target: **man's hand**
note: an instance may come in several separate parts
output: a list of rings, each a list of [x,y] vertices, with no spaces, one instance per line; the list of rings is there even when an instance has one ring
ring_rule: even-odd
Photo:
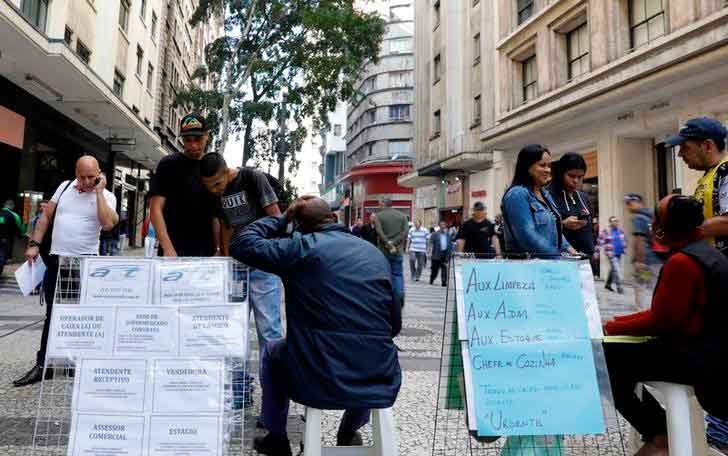
[[[104,188],[105,190],[107,184],[107,180],[105,175],[102,171],[102,173],[100,173],[98,177],[99,181],[97,185],[94,187],[94,191],[98,193],[102,193],[103,195]]]
[[[177,253],[173,246],[167,249],[163,249],[163,253],[165,257],[177,257]]]
[[[31,246],[33,247],[28,247],[25,252],[25,256],[28,261],[32,263],[38,257],[39,253],[39,247],[35,246]]]
[[[575,216],[571,216],[563,220],[563,226],[570,230],[578,230],[586,226],[587,222],[586,220],[580,220]]]

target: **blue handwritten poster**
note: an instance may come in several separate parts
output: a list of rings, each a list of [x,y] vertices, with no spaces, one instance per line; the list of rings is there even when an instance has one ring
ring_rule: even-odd
[[[565,262],[465,262],[462,268],[463,305],[460,316],[466,323],[478,435],[513,435],[599,434],[604,432],[604,421],[588,326],[584,310],[578,264]]]

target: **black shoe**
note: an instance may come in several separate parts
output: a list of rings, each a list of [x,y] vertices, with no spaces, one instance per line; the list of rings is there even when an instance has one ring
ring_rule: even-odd
[[[267,433],[264,437],[255,437],[253,445],[255,450],[260,454],[272,456],[292,456],[292,453],[289,440],[287,436],[276,438]]]
[[[448,284],[444,283],[443,282],[442,287],[447,287],[447,285]]]
[[[43,367],[39,365],[36,365],[31,369],[22,377],[12,382],[15,387],[19,387],[23,386],[30,385],[40,382],[43,378]],[[53,378],[53,372],[51,369],[47,369],[45,375],[46,380]]]
[[[622,287],[618,287],[617,292],[620,294],[624,294],[624,289]]]
[[[341,432],[337,433],[337,446],[362,446],[363,442],[360,434],[356,431],[352,433],[343,433]]]
[[[614,289],[610,286],[612,285],[605,285],[605,289],[610,290],[608,291],[614,292]]]

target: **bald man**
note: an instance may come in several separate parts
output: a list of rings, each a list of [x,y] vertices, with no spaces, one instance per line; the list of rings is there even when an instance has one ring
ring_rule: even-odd
[[[51,236],[50,252],[46,264],[47,269],[43,281],[43,293],[46,304],[46,317],[42,333],[40,349],[37,353],[36,365],[22,377],[12,383],[17,387],[33,384],[41,380],[51,318],[51,313],[59,265],[58,256],[72,256],[99,255],[99,236],[102,229],[106,231],[111,230],[118,222],[115,196],[106,189],[107,179],[101,171],[97,160],[90,156],[83,156],[77,161],[75,171],[75,180],[61,183],[37,222],[34,231],[29,237],[28,246],[24,256],[30,261],[35,261],[40,252],[40,247],[46,234]],[[53,220],[52,233],[47,233],[51,220]]]

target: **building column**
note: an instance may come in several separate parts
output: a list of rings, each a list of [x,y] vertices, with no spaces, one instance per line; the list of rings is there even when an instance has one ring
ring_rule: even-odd
[[[446,22],[445,27],[445,47],[447,54],[445,58],[446,69],[445,78],[445,105],[444,114],[447,125],[445,136],[442,141],[446,150],[444,157],[461,152],[466,131],[465,116],[468,111],[463,103],[462,89],[463,85],[463,76],[461,72],[463,65],[463,58],[464,47],[462,41],[462,34],[465,27],[464,21],[466,17],[465,8],[466,3],[459,1],[443,1],[442,5]],[[452,150],[452,148],[460,146],[460,150]]]

